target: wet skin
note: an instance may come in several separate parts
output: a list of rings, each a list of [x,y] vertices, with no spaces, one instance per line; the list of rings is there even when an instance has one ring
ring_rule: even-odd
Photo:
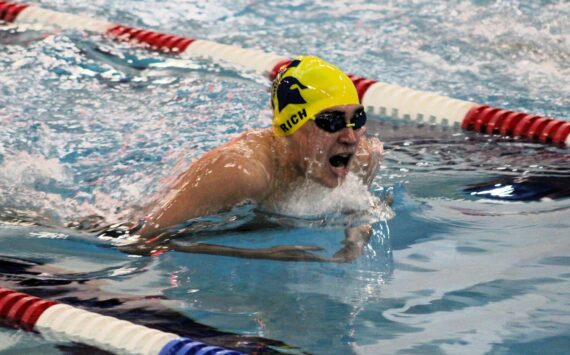
[[[145,254],[172,249],[188,252],[283,260],[326,261],[344,262],[353,260],[360,255],[371,234],[371,227],[367,225],[346,229],[344,247],[330,259],[309,252],[320,248],[312,246],[284,246],[262,249],[244,249],[205,244],[182,245],[170,240],[167,230],[190,219],[227,210],[243,202],[250,201],[269,209],[275,206],[304,181],[310,179],[325,186],[333,188],[341,184],[349,171],[355,173],[367,184],[371,183],[384,147],[377,138],[367,139],[363,136],[367,128],[354,129],[346,127],[332,134],[318,127],[313,120],[309,120],[292,135],[285,137],[276,137],[271,129],[245,132],[228,143],[207,153],[191,165],[187,171],[178,177],[168,194],[146,211],[146,221],[142,229],[137,232],[142,237],[139,243],[124,247],[125,252]],[[345,113],[345,119],[348,124],[355,112],[363,108],[360,104],[330,107],[322,112],[339,111]]]

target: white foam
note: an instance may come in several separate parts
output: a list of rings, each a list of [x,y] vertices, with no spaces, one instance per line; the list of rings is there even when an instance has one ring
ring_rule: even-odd
[[[75,204],[58,193],[50,191],[52,185],[67,189],[74,186],[73,178],[70,172],[56,159],[49,159],[37,154],[32,155],[26,152],[20,152],[12,156],[7,156],[0,168],[0,205],[6,208],[24,211],[37,211],[37,218],[53,220],[72,213]]]
[[[381,199],[371,194],[368,189],[355,174],[349,173],[341,185],[333,189],[326,187],[308,179],[300,186],[292,192],[288,199],[278,204],[276,209],[280,213],[291,216],[301,217],[316,216],[330,214],[335,214],[344,215],[365,212],[376,220],[386,220],[391,218],[395,215],[391,208],[384,203]]]
[[[32,155],[23,151],[12,157],[7,157],[0,168],[0,179],[5,183],[21,185],[27,185],[32,184],[41,179],[51,179],[62,182],[72,182],[71,177],[66,170],[57,159],[47,159],[40,155]]]

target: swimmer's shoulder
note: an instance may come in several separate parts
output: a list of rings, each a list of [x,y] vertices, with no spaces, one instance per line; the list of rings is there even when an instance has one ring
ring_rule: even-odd
[[[232,147],[241,147],[258,148],[262,146],[267,146],[269,147],[272,143],[274,135],[271,129],[254,129],[242,133],[234,138],[229,142],[227,146]]]
[[[274,136],[271,129],[260,129],[256,130],[250,130],[239,135],[226,145],[224,149],[226,154],[229,156],[233,156],[240,160],[246,160],[252,163],[258,163],[265,168],[268,169],[272,168],[274,157]]]
[[[239,185],[251,185],[259,190],[259,195],[264,195],[271,182],[274,177],[274,164],[272,154],[272,139],[273,133],[269,130],[251,130],[238,135],[229,142],[206,155],[205,162],[210,168],[223,170],[223,175],[230,177],[233,181]]]

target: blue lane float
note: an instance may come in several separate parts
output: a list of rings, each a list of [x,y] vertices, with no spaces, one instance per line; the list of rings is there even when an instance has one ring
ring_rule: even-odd
[[[225,349],[221,347],[215,346],[211,346],[191,339],[185,338],[175,339],[168,342],[160,352],[159,355],[245,355],[242,353],[237,351]]]

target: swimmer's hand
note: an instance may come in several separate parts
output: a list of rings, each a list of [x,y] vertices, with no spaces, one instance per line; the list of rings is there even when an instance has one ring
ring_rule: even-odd
[[[372,227],[367,224],[356,227],[348,228],[345,231],[345,238],[343,241],[344,247],[339,250],[335,253],[330,261],[345,263],[351,262],[361,256],[365,246],[366,246],[370,239],[372,232]]]

